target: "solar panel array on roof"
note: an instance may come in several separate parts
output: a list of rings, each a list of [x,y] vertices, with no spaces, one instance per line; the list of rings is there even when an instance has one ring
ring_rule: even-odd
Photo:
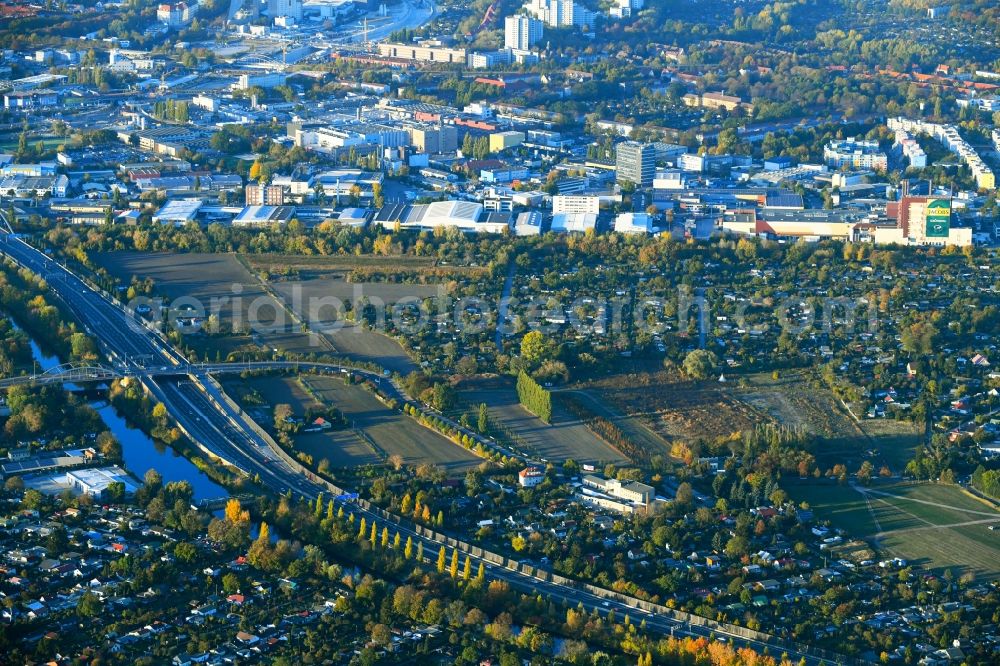
[[[405,222],[413,206],[409,204],[394,203],[386,205],[379,209],[374,217],[373,222],[380,223],[384,225],[393,224],[398,221]]]
[[[766,197],[766,206],[780,208],[796,208],[800,209],[804,208],[804,203],[803,198],[799,194],[783,192],[784,193],[768,193]]]

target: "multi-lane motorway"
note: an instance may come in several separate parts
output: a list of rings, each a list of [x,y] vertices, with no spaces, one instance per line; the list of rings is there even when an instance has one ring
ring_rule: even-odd
[[[196,444],[249,476],[259,476],[261,483],[277,492],[289,492],[313,499],[322,492],[330,493],[330,487],[306,472],[274,447],[273,442],[233,403],[225,397],[204,366],[187,375],[143,374],[142,368],[180,366],[189,373],[193,367],[156,332],[148,328],[129,312],[92,288],[75,274],[12,234],[0,232],[0,251],[24,267],[45,278],[53,292],[68,306],[90,334],[100,341],[107,356],[116,364],[136,368],[136,374],[155,398],[163,404],[178,424]],[[477,565],[481,561],[486,563],[490,577],[502,579],[519,589],[550,596],[554,600],[604,611],[615,610],[620,616],[627,612],[644,619],[650,629],[677,636],[717,636],[778,655],[786,653],[794,660],[805,659],[808,664],[848,663],[846,659],[829,659],[806,647],[793,645],[778,638],[746,639],[719,627],[712,629],[639,609],[637,600],[604,596],[599,591],[553,582],[512,567],[499,566],[460,547]],[[357,504],[352,511],[399,531],[402,537],[412,536],[415,542],[423,542],[428,557],[434,557],[442,542],[420,534],[404,520],[388,518]]]

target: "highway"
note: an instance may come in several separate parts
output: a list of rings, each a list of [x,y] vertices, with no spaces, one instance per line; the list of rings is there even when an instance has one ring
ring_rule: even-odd
[[[98,339],[110,361],[135,369],[136,375],[195,444],[251,477],[258,475],[262,484],[276,492],[288,492],[311,500],[324,492],[328,497],[339,490],[317,478],[288,457],[225,395],[209,375],[213,366],[192,366],[162,338],[108,297],[96,291],[75,274],[10,233],[0,232],[0,251],[22,266],[45,278],[50,288],[72,311],[90,334]],[[499,565],[485,553],[479,557],[462,545],[459,552],[470,555],[474,564],[486,563],[489,577],[505,580],[513,587],[534,594],[541,594],[574,606],[581,604],[587,609],[614,610],[619,617],[629,612],[635,620],[645,619],[650,629],[677,636],[727,636],[733,643],[748,645],[776,656],[787,653],[794,662],[803,657],[808,664],[856,663],[846,658],[819,656],[817,651],[773,638],[756,640],[737,636],[735,628],[711,628],[668,617],[665,607],[654,613],[638,609],[641,602],[627,597],[609,598],[611,593],[595,588],[587,590],[577,583],[564,584],[545,579],[552,575],[535,575],[508,561],[508,566]],[[387,517],[366,503],[356,503],[351,509],[355,514],[399,532],[402,537],[412,536],[415,543],[423,542],[426,557],[435,557],[443,542],[421,534],[405,518]],[[177,366],[194,373],[180,376],[143,374],[144,368]],[[391,393],[405,398],[394,384]],[[367,376],[380,379],[376,373],[360,371]],[[311,366],[286,361],[284,365]],[[314,364],[328,368],[336,365]]]

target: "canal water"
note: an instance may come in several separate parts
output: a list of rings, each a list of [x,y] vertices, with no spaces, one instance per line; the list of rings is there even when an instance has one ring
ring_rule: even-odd
[[[165,483],[173,481],[187,481],[192,485],[195,500],[208,499],[228,496],[228,491],[213,481],[188,460],[164,445],[153,440],[140,430],[129,426],[124,418],[108,402],[99,402],[92,405],[106,426],[121,444],[125,468],[140,480],[150,468],[157,470]],[[59,359],[44,352],[38,343],[29,337],[31,349],[34,359],[43,372],[60,364]]]

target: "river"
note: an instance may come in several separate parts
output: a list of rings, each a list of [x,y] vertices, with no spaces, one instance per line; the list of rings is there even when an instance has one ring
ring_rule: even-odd
[[[157,469],[165,483],[173,481],[188,481],[192,486],[195,500],[208,499],[228,496],[228,491],[213,481],[188,460],[171,449],[153,440],[140,430],[129,426],[112,405],[102,401],[92,405],[106,426],[121,444],[125,469],[141,480],[149,469]],[[45,353],[37,342],[29,337],[33,358],[43,371],[59,365],[61,361],[56,357]]]

